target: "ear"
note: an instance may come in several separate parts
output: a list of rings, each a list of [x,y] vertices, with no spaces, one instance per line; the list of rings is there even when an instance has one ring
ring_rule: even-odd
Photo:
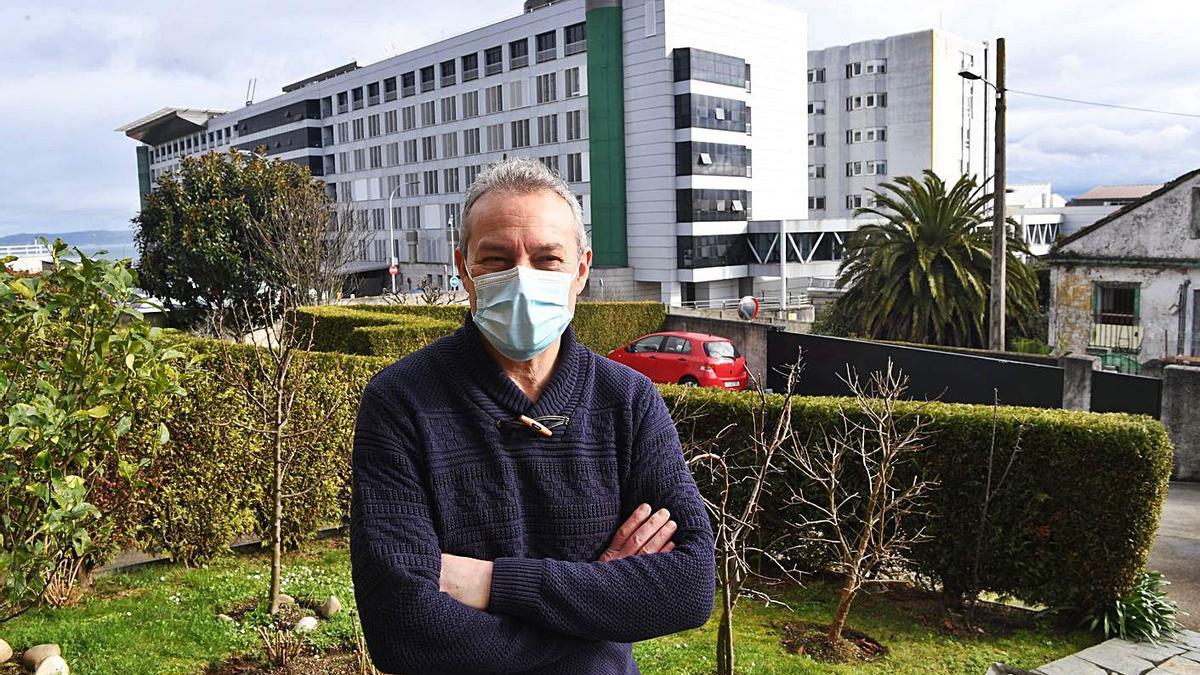
[[[576,278],[572,285],[573,297],[579,295],[583,290],[588,280],[592,263],[593,255],[592,249],[587,248],[580,257],[578,265]]]

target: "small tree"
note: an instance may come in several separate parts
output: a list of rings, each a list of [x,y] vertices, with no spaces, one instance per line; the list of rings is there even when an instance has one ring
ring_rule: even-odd
[[[925,447],[927,422],[917,412],[900,414],[896,407],[907,387],[907,377],[894,370],[890,359],[884,372],[874,372],[866,386],[850,370],[843,379],[853,394],[849,410],[841,408],[833,430],[824,430],[815,447],[793,446],[787,457],[805,479],[805,486],[792,486],[791,502],[800,508],[803,533],[831,550],[834,570],[843,577],[837,607],[826,637],[833,646],[840,643],[849,610],[859,590],[880,572],[902,568],[911,545],[925,539],[922,528],[913,529],[910,518],[920,515],[927,492],[935,486],[931,480],[902,476],[907,464]]]
[[[681,429],[691,428],[683,443],[689,465],[703,469],[699,479],[715,484],[716,499],[703,498],[714,524],[717,585],[721,591],[722,602],[716,652],[717,675],[732,675],[735,665],[734,614],[739,598],[746,594],[768,603],[779,602],[761,589],[746,587],[751,578],[777,583],[781,578],[765,575],[751,564],[751,555],[767,557],[788,579],[799,582],[799,571],[785,563],[778,554],[778,539],[760,547],[751,543],[757,533],[763,498],[769,492],[771,481],[781,476],[780,460],[785,446],[792,443],[792,391],[801,368],[798,363],[787,369],[787,388],[781,402],[773,401],[755,383],[747,433],[748,448],[729,448],[732,424],[714,435],[698,438],[694,422],[703,417],[703,411],[675,415]]]
[[[76,582],[87,578],[95,555],[103,554],[111,544],[109,522],[90,501],[91,487],[113,467],[121,480],[132,482],[149,459],[132,460],[120,454],[119,440],[134,428],[155,428],[159,445],[168,441],[167,427],[147,419],[170,398],[184,393],[179,384],[184,353],[163,344],[159,331],[143,321],[135,305],[142,300],[135,292],[136,276],[125,261],[94,260],[75,248],[79,261],[62,257],[67,245],[57,238],[50,246],[52,271],[18,279],[0,264],[0,405],[7,415],[0,438],[0,622],[13,617],[52,595],[59,601],[70,602]]]
[[[274,219],[269,210],[279,208],[277,194],[311,191],[324,198],[323,184],[313,180],[306,167],[232,149],[227,153],[208,153],[195,157],[183,157],[179,168],[158,178],[156,190],[148,194],[144,208],[133,220],[137,228],[135,238],[140,254],[138,268],[142,287],[171,309],[166,318],[179,328],[197,328],[213,310],[234,305],[257,310],[262,303],[257,301],[266,288],[279,286],[270,239],[255,235],[255,226]]]
[[[257,240],[255,248],[263,253],[264,291],[253,298],[245,298],[232,307],[216,306],[208,320],[212,333],[251,342],[256,347],[244,347],[222,342],[219,357],[218,377],[242,394],[253,410],[253,422],[227,421],[262,439],[270,455],[271,481],[267,490],[271,500],[272,552],[269,598],[271,615],[279,610],[284,511],[287,501],[305,494],[307,489],[287,489],[289,472],[297,458],[334,430],[334,414],[352,401],[325,401],[324,414],[307,428],[293,429],[297,400],[305,391],[307,381],[318,373],[304,355],[314,344],[313,324],[298,319],[297,310],[304,305],[333,299],[341,283],[340,273],[352,254],[353,220],[340,216],[322,191],[307,185],[283,190],[272,196],[261,217],[251,221],[250,235]]]

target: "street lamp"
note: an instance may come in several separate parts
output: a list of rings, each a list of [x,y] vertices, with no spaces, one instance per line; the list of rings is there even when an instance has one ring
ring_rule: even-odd
[[[1006,290],[1006,245],[1007,227],[1005,221],[1006,170],[1005,157],[1005,126],[1006,104],[1005,69],[1005,38],[997,38],[996,57],[997,76],[994,84],[981,76],[965,69],[959,72],[959,76],[969,81],[979,80],[996,91],[995,148],[993,191],[993,218],[991,288],[989,303],[989,350],[1002,352],[1005,348]]]
[[[396,255],[396,251],[394,235],[393,210],[393,198],[402,185],[398,184],[390,193],[388,199],[388,209],[387,216],[389,235],[389,255],[390,259],[389,274],[391,278],[391,290],[394,295],[396,292],[396,274],[392,273],[391,267],[396,267],[398,264],[398,259]]]

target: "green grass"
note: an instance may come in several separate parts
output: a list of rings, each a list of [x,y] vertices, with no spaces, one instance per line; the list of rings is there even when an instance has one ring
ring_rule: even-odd
[[[36,609],[0,626],[0,633],[17,651],[42,642],[58,642],[74,672],[86,675],[194,675],[234,654],[256,652],[258,640],[252,626],[266,623],[261,600],[240,625],[219,622],[215,614],[264,598],[269,580],[269,556],[264,552],[229,554],[200,569],[164,564],[100,578],[82,602],[68,609]],[[772,623],[800,620],[825,623],[833,612],[833,591],[815,581],[804,588],[788,590],[782,597],[796,613],[743,600],[736,613],[738,670],[747,673],[983,673],[993,660],[1028,669],[1081,649],[1097,641],[1086,633],[1061,634],[1050,628],[1021,629],[1002,636],[959,637],[925,626],[938,620],[928,606],[914,601],[865,597],[851,610],[851,626],[874,637],[891,650],[888,656],[871,664],[830,666],[784,652]],[[337,594],[344,610],[307,637],[320,647],[352,644],[354,608],[348,557],[344,539],[313,542],[301,552],[285,555],[284,591],[302,601]],[[712,673],[717,616],[706,627],[637,644],[634,653],[644,674]]]

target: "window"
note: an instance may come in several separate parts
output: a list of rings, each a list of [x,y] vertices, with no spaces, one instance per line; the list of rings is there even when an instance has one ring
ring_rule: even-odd
[[[376,114],[368,116],[368,133],[370,137],[375,137],[380,135],[380,115]]]
[[[677,199],[676,216],[677,222],[743,221],[749,219],[749,212],[751,193],[746,190],[724,189],[678,189],[676,193]]]
[[[459,171],[457,167],[453,168],[448,168],[443,171],[443,184],[445,193],[455,193],[460,191],[459,176]]]
[[[344,173],[351,171],[350,156],[350,152],[340,152],[337,156],[337,161],[336,163],[338,172]]]
[[[364,92],[362,86],[351,90],[352,108],[356,110],[361,109],[364,103]]]
[[[489,114],[500,112],[504,110],[503,99],[503,89],[502,85],[495,85],[485,89],[485,112]]]
[[[384,113],[384,119],[385,133],[390,134],[396,133],[398,130],[398,116],[396,110],[389,110]]]
[[[1100,324],[1132,326],[1138,324],[1139,314],[1139,288],[1136,284],[1099,282],[1095,284],[1094,295],[1093,317],[1094,323]]]
[[[566,140],[578,140],[584,138],[582,124],[583,117],[581,109],[566,112]]]
[[[364,137],[364,124],[362,118],[358,118],[353,120],[352,119],[353,140],[362,140]]]
[[[395,166],[400,163],[400,159],[399,143],[391,143],[386,146],[386,166]]]
[[[441,110],[443,123],[455,121],[457,118],[457,98],[453,96],[441,98]]]
[[[508,109],[514,109],[525,106],[525,80],[521,79],[509,83],[508,91],[509,91]]]
[[[501,73],[503,69],[502,57],[502,47],[497,46],[488,49],[484,51],[485,61],[485,75],[489,76]]]
[[[472,91],[461,94],[462,112],[463,119],[477,117],[479,114],[478,91]]]
[[[370,168],[374,169],[382,167],[382,146],[377,145],[371,147],[369,150],[370,164]]]
[[[813,100],[808,103],[808,115],[824,115],[826,111],[825,108],[825,101],[821,100]]]
[[[675,354],[690,354],[692,350],[690,340],[677,336],[667,336],[660,352]]]
[[[887,103],[887,94],[884,92],[851,96],[846,98],[846,110],[849,111],[855,110],[886,107]]]
[[[747,176],[750,163],[750,151],[745,146],[719,143],[696,141],[682,141],[676,143],[676,176],[697,175]]]
[[[478,79],[479,75],[478,66],[478,53],[472,53],[461,57],[462,81],[466,82]]]
[[[427,92],[432,91],[435,87],[435,79],[434,66],[430,65],[420,69],[420,88],[421,92]]]
[[[435,170],[428,170],[423,173],[424,183],[424,194],[429,195],[435,195],[439,193],[438,176],[438,172]]]
[[[401,75],[401,93],[402,97],[409,97],[415,95],[415,72],[409,72]]]
[[[396,100],[397,96],[397,77],[390,77],[392,78],[387,78],[383,81],[384,87],[384,100],[388,102]]]
[[[582,22],[564,27],[564,55],[568,56],[574,54],[586,51],[586,23]]]
[[[582,91],[580,77],[580,69],[577,67],[564,70],[564,82],[565,98],[570,98],[580,96]]]
[[[416,128],[416,113],[415,106],[410,105],[403,108],[401,111],[403,130],[409,130]]]
[[[808,177],[811,179],[825,179],[825,165],[821,164],[815,165],[808,165]]]
[[[421,229],[421,206],[408,206],[406,209],[406,217],[407,229]],[[415,254],[410,256],[410,262],[416,262]],[[410,253],[415,249],[415,244],[413,248]]]
[[[442,134],[442,154],[443,158],[452,158],[458,156],[458,136],[457,132],[449,132]]]
[[[862,62],[854,62],[846,65],[846,78],[848,79],[862,75]]]
[[[436,124],[436,106],[434,101],[429,101],[421,104],[421,126],[430,126]]]
[[[568,182],[583,182],[582,153],[577,152],[567,154],[567,174],[565,177]]]
[[[556,31],[551,31],[539,34],[535,36],[536,47],[536,59],[538,63],[549,61],[557,58]]]
[[[495,124],[487,126],[487,150],[490,152],[496,152],[504,150],[504,127],[502,123],[500,124]]]
[[[337,98],[338,106],[337,110],[339,114],[344,113],[348,111],[348,92],[342,92],[337,94]]]
[[[826,210],[826,198],[823,196],[810,196],[808,199],[808,208],[811,210]]]
[[[437,159],[437,154],[436,137],[432,135],[426,136],[421,139],[422,153],[422,160],[427,161]]]
[[[467,129],[463,131],[463,155],[475,155],[480,153],[480,131],[477,127],[472,129]]]
[[[372,211],[372,228],[375,230],[381,230],[386,228],[385,220],[385,208],[374,208]],[[376,243],[384,243],[381,241]]]
[[[879,74],[886,73],[886,59],[872,59],[864,62],[864,74]]]
[[[641,339],[629,345],[626,350],[631,353],[635,353],[658,352],[661,345],[665,337],[661,335],[655,335]]]
[[[539,104],[551,102],[557,100],[556,84],[557,80],[556,73],[552,72],[537,76],[536,81],[536,99]]]
[[[539,116],[538,121],[538,144],[558,143],[558,133],[557,114]]]
[[[808,133],[808,147],[825,147],[825,133]]]
[[[349,130],[349,122],[341,122],[336,125],[337,135],[337,143],[347,143],[350,141]]]
[[[542,164],[555,173],[559,173],[559,163],[557,155],[547,156],[539,157],[538,159]]]
[[[404,151],[404,159],[405,163],[413,163],[417,162],[417,139],[410,139],[405,141],[403,145]]]
[[[741,100],[696,94],[677,94],[676,99],[676,128],[694,127],[743,132],[748,132],[748,106]]]
[[[405,174],[405,196],[420,196],[420,175],[414,172]],[[412,222],[411,215],[408,221]]]
[[[353,151],[355,170],[360,171],[366,169],[366,153],[365,149],[358,149]]]
[[[877,142],[882,142],[886,141],[886,127],[876,127],[872,128],[846,130],[846,143],[851,144]]]
[[[452,59],[440,63],[440,70],[441,80],[440,78],[441,87],[448,87],[456,84],[456,61]]]
[[[807,83],[823,83],[826,81],[825,68],[816,68],[807,70]]]
[[[528,118],[520,120],[515,120],[511,122],[511,144],[513,148],[529,147],[530,143],[530,127]]]
[[[691,48],[678,48],[673,51],[674,81],[697,80],[745,88],[746,83],[746,60],[737,57]]]
[[[371,83],[367,85],[368,105],[372,106],[380,104],[379,89],[379,83]]]
[[[524,67],[528,65],[528,39],[525,38],[509,43],[509,69],[511,70]]]
[[[464,168],[464,175],[465,183],[468,187],[468,189],[482,170],[482,165],[469,165]]]
[[[859,194],[846,195],[846,209],[855,209],[863,207],[863,197]]]

